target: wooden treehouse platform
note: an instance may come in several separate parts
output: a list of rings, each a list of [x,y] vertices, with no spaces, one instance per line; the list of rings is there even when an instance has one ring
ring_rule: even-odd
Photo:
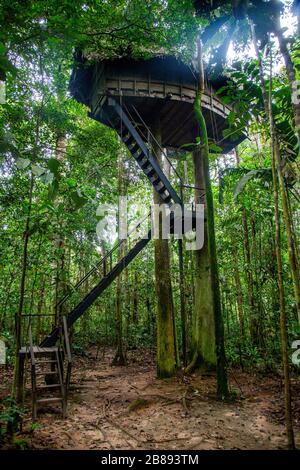
[[[198,125],[194,114],[193,105],[197,88],[197,72],[191,67],[171,56],[143,60],[121,59],[96,61],[89,65],[87,61],[81,58],[74,67],[70,83],[70,91],[76,100],[90,107],[90,117],[112,127],[110,111],[105,105],[108,96],[113,97],[129,113],[132,120],[142,135],[146,136],[146,129],[159,117],[162,136],[162,147],[179,149],[184,144],[194,143],[198,133]],[[207,126],[209,138],[226,152],[232,150],[243,138],[233,140],[223,137],[223,131],[228,127],[226,120],[231,110],[230,106],[223,104],[217,96],[212,84],[206,79],[206,87],[202,97],[202,107]]]
[[[170,207],[183,205],[182,197],[158,163],[152,148],[148,144],[153,124],[159,122],[162,134],[161,150],[165,147],[179,149],[182,145],[194,143],[198,134],[198,125],[195,118],[193,106],[197,88],[197,75],[191,68],[172,57],[157,57],[146,61],[141,60],[137,61],[129,60],[100,61],[89,64],[82,60],[74,67],[70,83],[70,90],[76,100],[90,107],[90,117],[114,128],[141,170],[160,197],[161,201]],[[39,405],[55,402],[61,403],[63,416],[66,415],[67,400],[72,362],[68,332],[71,327],[145,247],[154,235],[151,228],[145,238],[139,231],[141,224],[149,218],[149,214],[128,234],[139,233],[135,244],[126,252],[121,260],[116,255],[121,245],[126,239],[121,240],[77,283],[75,287],[56,304],[61,307],[89,279],[95,282],[94,287],[77,303],[73,301],[69,313],[63,317],[62,324],[56,326],[43,340],[39,346],[33,344],[30,316],[28,345],[20,349],[19,390],[24,389],[24,372],[26,359],[30,360],[33,418],[36,418]],[[230,107],[222,104],[215,94],[212,85],[208,83],[202,98],[202,106],[208,129],[209,138],[227,152],[237,145],[242,138],[238,141],[224,139],[222,131],[227,128],[226,119],[230,111]],[[170,218],[170,227],[171,233],[178,229],[178,216],[182,234],[191,229],[185,223],[187,215],[171,213]],[[190,215],[193,228],[199,215],[192,211]],[[41,395],[42,391],[51,392],[55,389],[59,392],[57,396]],[[49,383],[48,375],[55,377],[55,383]],[[181,186],[181,176],[176,173]]]

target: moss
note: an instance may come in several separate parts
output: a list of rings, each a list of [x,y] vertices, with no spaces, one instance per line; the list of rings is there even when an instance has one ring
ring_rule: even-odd
[[[199,87],[194,104],[194,110],[199,126],[199,133],[201,148],[201,152],[203,159],[203,171],[205,186],[207,210],[207,225],[208,243],[209,257],[211,269],[211,280],[215,327],[216,354],[217,362],[217,393],[220,398],[228,396],[228,387],[225,355],[224,342],[224,330],[221,306],[219,282],[217,258],[216,253],[215,231],[214,222],[214,210],[213,195],[211,186],[209,166],[209,149],[206,123],[202,112],[201,103],[203,81],[200,75]],[[202,54],[201,43],[199,39],[198,47],[199,69],[203,74],[202,59]]]

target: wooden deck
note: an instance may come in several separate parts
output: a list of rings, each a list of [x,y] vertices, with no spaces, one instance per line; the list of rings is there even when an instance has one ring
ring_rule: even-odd
[[[193,105],[197,88],[197,74],[192,68],[172,57],[157,57],[149,60],[140,60],[136,61],[121,59],[110,61],[97,62],[87,67],[84,62],[73,70],[70,86],[71,92],[76,99],[89,107],[91,117],[111,127],[110,116],[101,109],[107,96],[113,96],[121,105],[127,107],[127,112],[131,114],[133,122],[143,134],[143,120],[151,129],[151,123],[159,118],[161,123],[162,133],[162,146],[177,149],[183,145],[195,142],[198,132],[198,125],[194,115]],[[230,106],[224,104],[218,97],[210,82],[206,79],[206,87],[202,97],[202,107],[204,116],[206,120],[209,138],[226,152],[235,147],[245,136],[240,135],[236,140],[224,139],[223,132],[228,126],[226,119],[231,110]]]

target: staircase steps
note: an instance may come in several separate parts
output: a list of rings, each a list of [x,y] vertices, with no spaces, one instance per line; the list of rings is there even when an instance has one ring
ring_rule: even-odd
[[[48,397],[50,398],[45,398],[37,399],[37,403],[40,404],[45,404],[50,403],[61,402],[62,400],[62,398],[60,397]]]
[[[119,134],[122,140],[144,173],[150,180],[155,190],[159,192],[156,184],[161,181],[168,192],[168,197],[164,197],[164,203],[170,204],[173,203],[182,204],[180,198],[159,165],[154,154],[149,149],[136,128],[124,110],[111,96],[107,101],[106,108],[111,118],[115,124],[115,128]],[[155,174],[156,178],[152,181],[150,177]],[[122,126],[119,126],[120,122],[122,122]]]
[[[54,389],[55,389],[61,386],[59,383],[57,384],[41,385],[37,385],[37,388],[41,390]]]
[[[107,114],[108,120],[118,132],[121,139],[126,146],[137,163],[152,185],[155,191],[160,195],[161,201],[170,206],[174,203],[178,204],[182,206],[182,201],[161,168],[155,156],[142,138],[136,125],[130,119],[124,110],[112,97],[108,97],[102,107],[102,111]],[[69,313],[66,320],[69,329],[85,312],[139,253],[147,244],[150,241],[152,234],[149,230],[148,237],[138,241],[123,258],[112,267],[112,256],[118,245],[107,255],[102,260],[106,267],[110,263],[110,270],[106,272],[96,285]],[[44,348],[50,348],[55,345],[59,336],[59,328],[54,328],[50,334],[42,341],[41,346]],[[89,277],[87,275],[77,286],[78,288]],[[63,299],[64,303],[72,293]],[[97,264],[100,265],[101,261]]]

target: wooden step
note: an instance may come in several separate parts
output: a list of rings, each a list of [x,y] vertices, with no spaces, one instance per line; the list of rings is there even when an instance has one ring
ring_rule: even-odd
[[[36,371],[36,375],[57,375],[58,372],[56,371]]]
[[[37,389],[42,390],[44,389],[48,389],[60,387],[62,386],[59,384],[51,384],[49,385],[37,385]]]
[[[62,398],[60,397],[53,397],[49,398],[45,398],[39,399],[37,401],[38,404],[48,403],[61,402],[62,400]]]
[[[45,347],[34,346],[33,348],[33,352],[35,356],[41,356],[55,353],[59,350],[58,349],[57,347]],[[30,349],[27,345],[26,347],[22,347],[19,352],[20,354],[29,355],[30,355]]]
[[[37,359],[36,362],[36,364],[41,365],[39,364],[43,364],[56,363],[57,365],[57,360],[41,360]]]

